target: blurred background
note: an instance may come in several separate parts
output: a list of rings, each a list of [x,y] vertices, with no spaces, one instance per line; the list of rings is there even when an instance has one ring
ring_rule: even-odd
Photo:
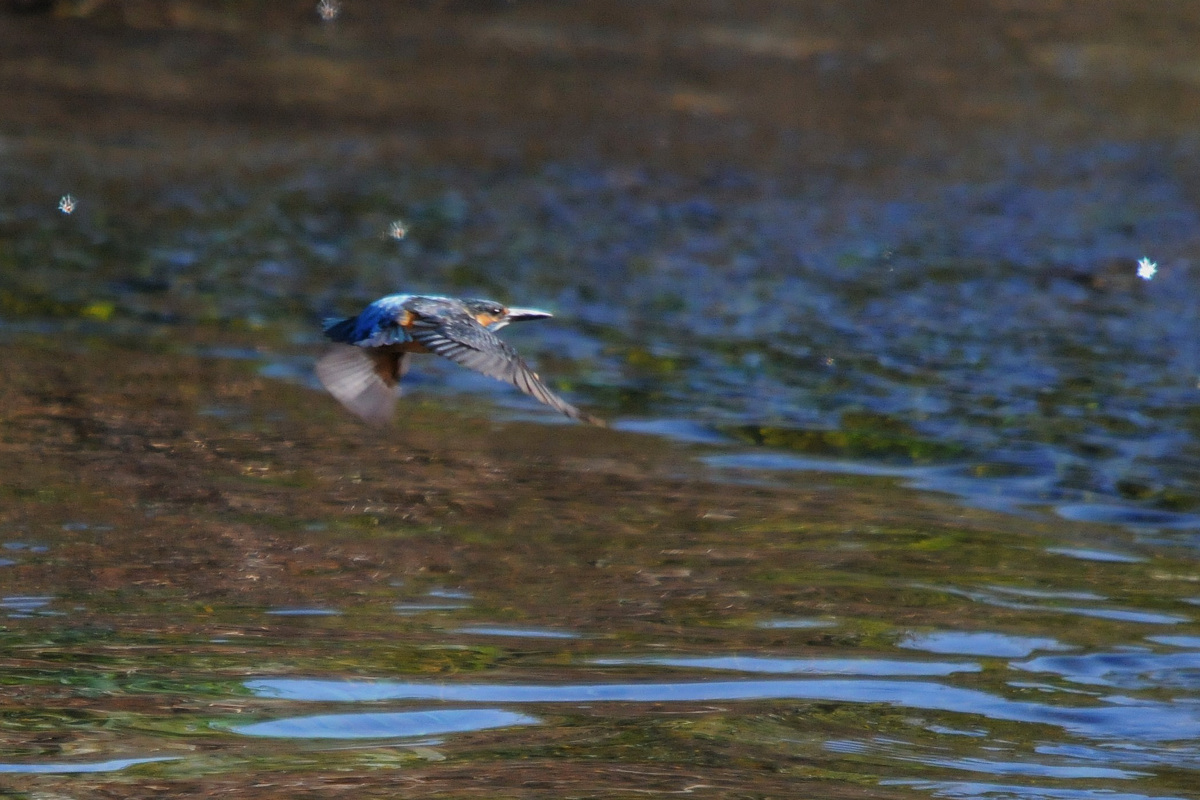
[[[518,336],[565,391],[609,414],[669,429],[675,420],[735,439],[813,454],[901,461],[949,454],[1044,482],[980,486],[1003,502],[1080,500],[1086,492],[1164,512],[1196,508],[1196,313],[1191,262],[1197,247],[1197,76],[1191,4],[1101,2],[1076,10],[1042,2],[975,2],[950,10],[920,2],[601,3],[510,2],[338,3],[214,4],[102,1],[12,4],[3,25],[4,239],[1,301],[8,316],[104,317],[103,322],[267,328],[276,342],[314,339],[314,320],[398,290],[484,296],[555,309],[564,320]],[[69,216],[54,211],[55,200],[70,192],[80,206]],[[1152,282],[1135,277],[1142,256],[1159,268]],[[395,219],[408,230],[403,242],[386,235]]]
[[[271,794],[242,775],[286,775],[328,793],[334,771],[421,770],[429,792],[479,792],[457,770],[530,758],[568,783],[536,786],[507,771],[488,779],[514,796],[607,796],[651,790],[784,797],[801,778],[829,796],[1081,798],[1188,796],[1195,777],[1200,643],[1193,620],[1200,523],[1200,299],[1200,6],[1188,1],[912,0],[262,2],[8,0],[0,4],[0,329],[4,341],[3,488],[10,667],[24,692],[53,672],[72,699],[41,697],[42,715],[1,723],[9,766],[109,765],[88,791],[122,792],[168,779],[176,792]],[[580,432],[508,388],[427,358],[408,377],[407,419],[381,439],[356,426],[312,380],[320,321],[395,291],[478,296],[555,311],[554,321],[504,331],[558,392],[612,422],[618,433]],[[419,735],[541,724],[450,747],[393,743],[344,756],[287,745],[248,751],[221,709],[277,720],[284,712],[261,697],[360,702],[354,692],[267,684],[286,675],[407,679],[447,671],[497,670],[494,709],[393,706],[344,724],[395,739],[396,713],[443,714]],[[700,669],[892,677],[854,685],[713,689],[702,704],[747,692],[820,701],[821,725],[795,703],[712,712],[688,705],[699,727],[631,709],[585,712],[577,704],[626,680],[675,688],[612,699],[662,704]],[[153,674],[157,692],[184,698],[188,732],[144,706],[114,714],[143,689],[113,680],[123,670]],[[535,681],[593,687],[559,697],[556,721],[496,688]],[[622,782],[583,763],[641,764],[645,742],[667,742],[652,758],[664,771]],[[522,644],[476,645],[466,623],[509,624]],[[115,667],[96,654],[113,640],[145,654]],[[978,672],[970,686],[893,679]],[[966,709],[988,722],[934,721],[931,714]],[[50,791],[34,771],[17,769],[25,792]],[[357,790],[391,792],[400,778],[375,776]],[[194,738],[202,729],[217,749],[197,762]],[[1038,685],[1010,680],[1014,670],[1054,674]],[[66,652],[82,666],[61,675],[49,666]],[[976,659],[906,661],[914,650]],[[231,631],[261,644],[227,653]],[[399,688],[381,699],[410,700],[425,690]],[[286,640],[303,649],[267,660]]]

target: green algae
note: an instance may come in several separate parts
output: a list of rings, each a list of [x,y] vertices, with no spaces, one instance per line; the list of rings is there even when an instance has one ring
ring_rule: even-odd
[[[811,430],[762,426],[736,426],[722,430],[740,440],[755,445],[819,456],[853,459],[860,458],[923,464],[962,458],[968,454],[966,448],[919,436],[916,430],[903,421],[883,415],[864,412],[844,412],[837,430]]]

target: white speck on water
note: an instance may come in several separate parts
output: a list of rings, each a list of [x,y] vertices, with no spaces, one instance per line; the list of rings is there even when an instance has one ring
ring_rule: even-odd
[[[321,19],[327,22],[334,21],[341,11],[341,4],[336,0],[321,0],[317,5],[317,12]]]
[[[1139,278],[1149,281],[1154,277],[1157,271],[1157,264],[1148,258],[1144,257],[1137,262],[1137,274]]]

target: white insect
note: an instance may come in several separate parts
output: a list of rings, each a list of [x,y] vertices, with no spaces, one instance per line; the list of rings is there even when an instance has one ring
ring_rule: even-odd
[[[321,0],[317,5],[317,12],[323,21],[332,21],[338,16],[341,11],[341,4],[336,0]]]
[[[1148,281],[1154,277],[1157,271],[1157,264],[1148,258],[1144,257],[1137,262],[1137,274],[1139,278]]]
[[[58,209],[63,213],[69,215],[76,209],[77,201],[70,194],[66,194],[59,200]]]

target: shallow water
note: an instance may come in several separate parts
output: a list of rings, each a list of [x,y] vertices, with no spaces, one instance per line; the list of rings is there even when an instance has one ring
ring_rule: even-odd
[[[1154,17],[1120,1],[1084,12],[996,2],[968,22],[917,3],[694,5],[349,4],[332,26],[278,7],[219,11],[185,2],[164,5],[60,3],[52,16],[0,14],[0,89],[10,97],[0,122],[0,660],[0,769],[13,796],[642,796],[650,792],[742,797],[1195,798],[1200,764],[1200,589],[1195,275],[1200,161],[1191,108],[1194,7],[1169,3]],[[556,319],[504,332],[562,394],[612,421],[611,431],[575,427],[512,391],[447,364],[423,362],[408,376],[400,423],[381,435],[350,420],[313,381],[320,318],[396,290],[482,295],[555,311]],[[1140,256],[1159,262],[1153,281],[1135,277]],[[54,206],[69,191],[79,204],[68,216]]]
[[[186,796],[218,791],[277,797],[280,785],[323,791],[346,784],[379,796],[413,785],[430,794],[597,795],[650,790],[793,796],[796,790],[857,796],[1188,797],[1200,762],[1198,581],[1190,548],[1147,541],[1145,532],[983,510],[876,475],[768,472],[738,481],[706,464],[726,446],[570,426],[487,422],[427,401],[412,397],[404,427],[387,439],[374,438],[307,386],[267,377],[241,361],[108,345],[69,374],[51,369],[62,345],[17,336],[7,350],[6,529],[13,536],[5,569],[3,768],[18,790],[129,793],[160,785]],[[238,413],[208,414],[214,401]]]

